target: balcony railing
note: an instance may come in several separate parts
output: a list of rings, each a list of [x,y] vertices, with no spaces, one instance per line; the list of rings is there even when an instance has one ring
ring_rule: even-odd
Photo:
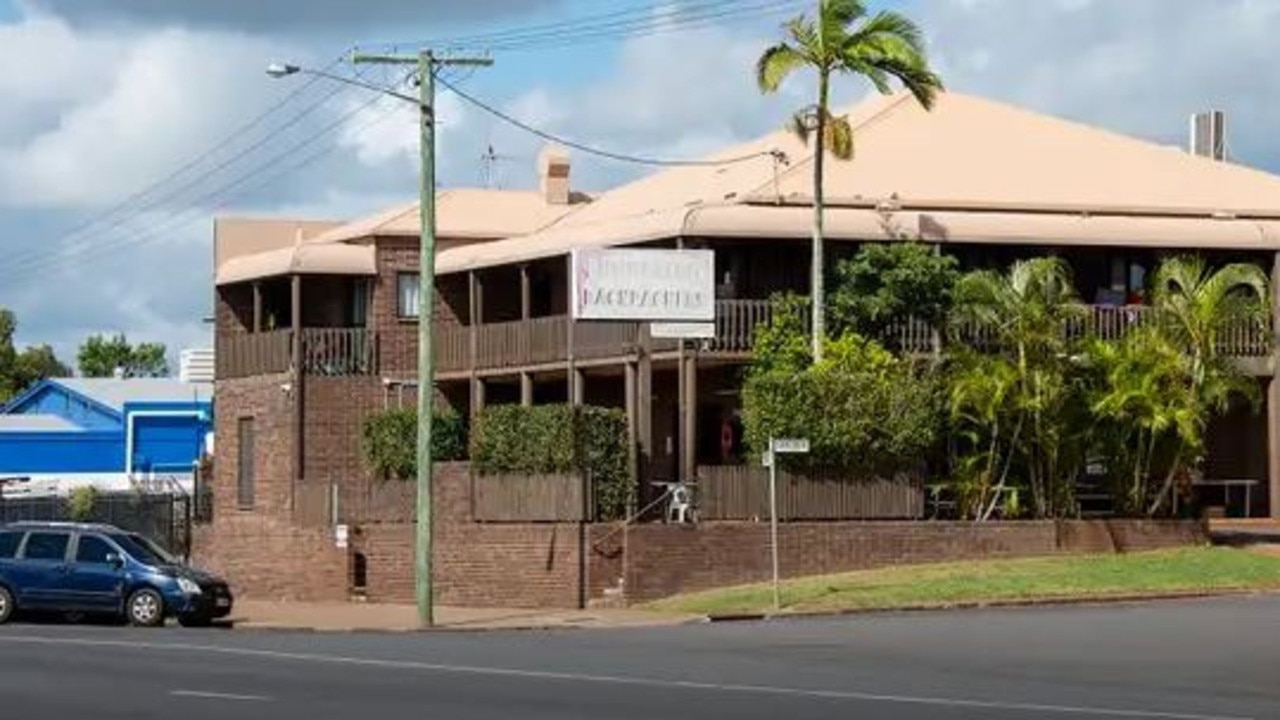
[[[640,322],[577,322],[571,330],[568,316],[556,315],[521,321],[483,324],[474,328],[463,326],[437,328],[434,337],[436,370],[445,373],[523,367],[566,362],[571,356],[580,362],[634,355],[641,340]],[[378,338],[375,331],[358,328],[316,328],[303,330],[303,369],[310,375],[366,375],[379,373]],[[288,371],[291,366],[291,334],[288,330],[219,338],[217,350],[218,378],[232,378]],[[756,329],[770,321],[773,312],[768,300],[718,300],[715,337],[699,345],[713,352],[743,354],[750,352]],[[995,349],[997,342],[992,329],[969,324],[951,328],[943,333],[919,319],[908,319],[891,327],[882,338],[889,347],[909,353],[933,353],[949,338],[979,349]],[[1153,319],[1149,306],[1091,306],[1085,315],[1068,323],[1069,338],[1096,337],[1113,341]],[[1270,326],[1244,322],[1229,326],[1217,339],[1221,353],[1238,357],[1267,357],[1272,349]],[[654,339],[651,347],[658,352],[674,351],[675,341]]]
[[[361,328],[309,328],[303,330],[302,365],[305,372],[310,375],[335,376],[368,375],[378,373],[377,332]]]
[[[302,366],[306,374],[332,376],[369,375],[379,372],[377,332],[362,328],[309,328],[302,331]],[[222,337],[218,339],[215,355],[217,379],[229,379],[281,373],[291,370],[293,361],[293,333],[290,329]]]
[[[291,330],[279,330],[259,333],[224,336],[218,336],[215,349],[215,365],[216,377],[220,379],[230,379],[287,372],[291,366]]]

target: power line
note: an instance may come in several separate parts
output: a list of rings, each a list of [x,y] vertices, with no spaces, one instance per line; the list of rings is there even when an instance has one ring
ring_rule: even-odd
[[[270,175],[253,185],[244,185],[262,172],[317,141],[363,111],[383,100],[383,95],[376,95],[356,106],[311,136],[274,155],[263,163],[232,181],[194,200],[190,208],[152,226],[140,234],[119,236],[109,242],[86,246],[71,254],[77,259],[99,255],[103,253],[145,243],[160,238],[162,233],[185,225],[203,216],[210,206],[215,207],[247,192],[259,188],[336,150],[337,146],[328,146],[296,163]],[[5,264],[3,276],[39,269],[55,261],[60,253]],[[361,132],[392,115],[391,106],[360,128]]]
[[[675,167],[686,166],[722,166],[735,164],[762,157],[781,158],[780,151],[771,149],[734,157],[718,159],[665,159],[631,155],[602,149],[556,135],[519,120],[510,115],[467,93],[445,80],[439,79],[439,83],[465,101],[517,128],[551,142],[575,149],[585,153],[616,161],[643,165]]]
[[[212,157],[239,137],[249,132],[261,124],[269,117],[309,90],[320,79],[313,77],[309,81],[286,94],[279,100],[211,145],[208,149],[182,164],[163,177],[150,183],[104,211],[62,233],[63,239],[67,239],[103,221],[149,195],[163,185],[175,180],[196,166]],[[325,66],[326,70],[331,69],[341,62],[344,57],[340,55]]]

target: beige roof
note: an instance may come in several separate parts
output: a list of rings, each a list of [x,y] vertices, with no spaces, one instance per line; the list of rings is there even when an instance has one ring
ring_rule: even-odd
[[[214,268],[236,257],[291,246],[300,240],[305,242],[341,224],[335,221],[270,218],[223,217],[214,219]]]
[[[1280,248],[1280,178],[1235,164],[1215,162],[1172,148],[962,94],[942,94],[932,112],[925,112],[905,94],[874,98],[850,109],[858,154],[853,162],[827,162],[828,235],[833,239],[862,240],[925,234],[939,241],[1082,244],[1244,248]],[[738,237],[807,237],[811,213],[800,206],[811,204],[811,153],[789,134],[777,132],[714,156],[725,159],[781,149],[791,162],[785,167],[764,156],[732,165],[675,167],[609,192],[543,230],[523,237],[442,250],[436,264],[441,273],[563,254],[573,247],[627,244],[682,235]],[[898,230],[886,232],[887,217]]]
[[[249,280],[295,274],[376,275],[376,249],[371,245],[357,245],[337,243],[323,244],[309,243],[293,245],[275,250],[236,257],[220,264],[215,272],[215,284],[221,286]]]
[[[527,234],[539,230],[578,208],[589,198],[581,194],[574,195],[572,204],[548,204],[540,192],[470,188],[444,190],[437,195],[437,235],[442,238],[467,239],[495,239]],[[416,201],[335,228],[314,238],[318,243],[346,241],[376,236],[391,237],[416,237],[420,234],[419,207]]]

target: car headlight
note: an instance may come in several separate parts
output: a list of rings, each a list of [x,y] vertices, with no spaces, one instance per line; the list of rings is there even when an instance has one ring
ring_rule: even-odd
[[[202,593],[202,591],[198,584],[187,578],[178,578],[177,582],[180,589],[184,594],[191,595],[198,595]]]

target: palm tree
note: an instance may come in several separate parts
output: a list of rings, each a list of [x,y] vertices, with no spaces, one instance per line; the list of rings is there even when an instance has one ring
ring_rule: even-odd
[[[993,373],[997,366],[1008,362],[1016,380],[1009,394],[1013,416],[1002,424],[1013,429],[1011,451],[1023,457],[1036,513],[1042,517],[1064,513],[1072,487],[1063,484],[1063,460],[1070,460],[1068,449],[1078,444],[1069,423],[1073,390],[1070,384],[1071,349],[1066,330],[1073,319],[1080,317],[1085,307],[1077,301],[1068,265],[1059,258],[1042,257],[1015,263],[1006,274],[980,270],[966,275],[957,284],[952,318],[961,341],[970,340],[981,350],[999,350],[1007,359],[991,356],[979,361],[979,371]]]
[[[891,80],[896,79],[927,109],[932,108],[936,93],[943,88],[941,80],[929,67],[920,30],[912,21],[897,12],[883,11],[869,17],[864,0],[820,0],[816,19],[801,15],[785,24],[790,40],[769,47],[758,60],[756,72],[760,91],[772,94],[792,72],[808,66],[818,73],[817,105],[798,111],[788,125],[807,145],[811,132],[815,142],[811,290],[813,301],[812,342],[814,361],[820,361],[824,334],[823,196],[824,152],[828,147],[837,159],[850,160],[854,152],[853,132],[847,116],[833,116],[829,109],[829,91],[832,74],[855,74],[867,78],[883,94],[892,92]]]
[[[1271,293],[1268,277],[1259,267],[1246,263],[1235,263],[1213,270],[1199,256],[1182,256],[1164,260],[1156,271],[1153,284],[1153,301],[1159,321],[1157,328],[1167,341],[1186,355],[1188,367],[1186,383],[1189,394],[1196,402],[1197,414],[1188,432],[1180,433],[1171,468],[1148,511],[1152,516],[1160,511],[1170,492],[1185,453],[1199,450],[1209,415],[1225,413],[1233,398],[1256,399],[1257,387],[1239,372],[1222,353],[1220,343],[1223,335],[1237,328],[1246,327],[1258,332],[1266,332]]]

